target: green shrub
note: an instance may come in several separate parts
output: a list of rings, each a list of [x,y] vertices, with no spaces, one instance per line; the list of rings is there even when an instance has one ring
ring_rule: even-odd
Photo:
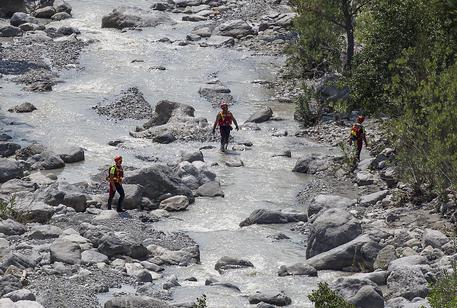
[[[435,283],[431,285],[431,289],[428,296],[428,300],[432,308],[453,308],[457,307],[457,267],[455,263],[453,265],[453,273],[447,273]]]
[[[355,308],[355,306],[349,303],[342,297],[335,292],[330,289],[327,283],[321,282],[319,285],[318,289],[313,291],[308,297],[315,305],[315,308]]]

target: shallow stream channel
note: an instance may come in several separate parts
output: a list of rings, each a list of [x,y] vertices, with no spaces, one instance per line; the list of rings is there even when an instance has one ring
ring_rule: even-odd
[[[313,307],[307,297],[320,280],[332,280],[337,273],[321,271],[318,277],[296,276],[278,277],[278,270],[281,265],[305,261],[305,245],[303,236],[290,230],[291,224],[273,225],[254,225],[242,228],[238,225],[256,209],[286,209],[305,210],[298,206],[296,196],[302,186],[312,178],[291,171],[298,157],[308,152],[326,152],[327,148],[294,135],[299,126],[293,119],[293,105],[279,102],[273,99],[273,91],[264,85],[251,82],[255,80],[274,81],[277,68],[284,64],[285,57],[253,56],[250,51],[238,48],[204,48],[197,45],[180,46],[157,41],[163,37],[182,41],[197,23],[181,22],[179,14],[172,17],[180,20],[175,26],[161,26],[123,32],[115,29],[100,28],[102,16],[119,6],[119,0],[79,0],[71,2],[74,18],[53,23],[56,27],[62,24],[79,28],[83,39],[92,41],[84,50],[80,58],[80,69],[69,68],[59,72],[61,82],[54,86],[52,92],[38,93],[22,91],[22,85],[3,80],[0,96],[3,111],[24,101],[33,102],[38,110],[30,114],[13,114],[2,120],[15,124],[10,132],[24,144],[35,140],[54,150],[70,144],[84,147],[86,158],[83,163],[69,165],[57,173],[59,179],[72,183],[90,180],[90,176],[99,172],[99,168],[108,164],[117,153],[124,156],[124,166],[143,167],[151,163],[138,159],[137,155],[158,157],[161,162],[177,162],[181,151],[194,151],[206,145],[214,145],[212,149],[202,150],[205,161],[217,175],[225,194],[224,198],[199,198],[185,211],[175,213],[154,224],[154,228],[166,232],[183,231],[196,241],[200,247],[201,263],[187,267],[167,267],[163,276],[177,275],[182,286],[173,290],[173,303],[189,302],[206,293],[208,307],[249,307],[247,296],[257,291],[268,292],[284,291],[292,300],[292,307]],[[152,106],[162,99],[191,105],[195,108],[197,117],[205,117],[212,124],[218,110],[198,94],[198,90],[213,78],[217,78],[232,91],[235,101],[231,109],[240,125],[253,113],[265,106],[271,107],[277,120],[259,124],[261,131],[247,130],[233,131],[234,139],[228,153],[220,153],[217,143],[181,142],[158,144],[149,140],[130,137],[129,132],[145,121],[128,120],[114,121],[98,115],[92,107],[130,87],[138,87]],[[254,268],[228,271],[221,276],[213,266],[223,255],[252,261]],[[205,280],[211,277],[238,286],[240,291],[222,286],[205,286]],[[152,1],[126,0],[121,3],[149,9]],[[224,160],[242,159],[244,166],[236,168],[225,166]],[[113,295],[115,289],[98,297],[101,305]],[[109,146],[107,142],[118,139],[126,141],[119,147]],[[293,157],[272,156],[289,149]],[[237,147],[240,141],[252,142],[252,147]],[[276,137],[272,134],[286,131],[288,136]],[[154,66],[164,66],[166,70],[149,70]],[[124,293],[134,292],[133,288],[125,286]],[[197,278],[196,282],[184,281],[191,276]],[[277,239],[279,233],[286,235],[285,239]]]

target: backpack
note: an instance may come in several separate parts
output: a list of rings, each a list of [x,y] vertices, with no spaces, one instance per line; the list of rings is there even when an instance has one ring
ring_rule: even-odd
[[[112,167],[117,168],[115,167],[117,166],[114,165],[110,166],[107,170],[107,175],[106,180],[109,181],[110,179],[110,172],[111,168],[114,168]]]
[[[351,139],[352,141],[361,140],[362,136],[364,132],[363,126],[359,124],[360,125],[354,125],[352,126],[351,135]]]

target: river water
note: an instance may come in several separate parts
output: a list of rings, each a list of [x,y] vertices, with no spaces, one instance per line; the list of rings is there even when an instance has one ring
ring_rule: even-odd
[[[191,276],[197,277],[198,282],[182,282],[183,287],[174,289],[175,302],[191,301],[205,292],[209,307],[249,307],[245,296],[260,291],[283,291],[294,300],[292,307],[313,307],[306,297],[320,280],[331,280],[336,274],[322,272],[319,278],[303,277],[277,277],[279,265],[305,261],[305,251],[302,237],[290,231],[290,225],[257,225],[241,228],[237,225],[254,210],[262,208],[269,209],[297,208],[296,195],[300,187],[310,178],[290,172],[298,156],[307,152],[326,150],[318,145],[293,135],[298,126],[293,120],[293,106],[276,102],[271,99],[273,93],[262,85],[252,84],[253,80],[274,80],[274,68],[285,64],[283,57],[253,56],[247,50],[206,48],[154,42],[164,36],[182,40],[199,23],[179,22],[180,15],[172,15],[179,23],[175,26],[162,26],[123,33],[117,30],[100,28],[102,16],[118,6],[120,2],[113,0],[77,0],[72,2],[74,19],[53,23],[54,27],[63,24],[79,27],[83,38],[96,40],[83,53],[80,60],[82,70],[69,69],[60,73],[62,83],[57,84],[50,93],[33,93],[20,91],[21,85],[3,81],[0,97],[4,103],[3,110],[25,101],[31,102],[39,109],[32,114],[16,115],[10,120],[23,124],[15,125],[14,133],[22,138],[21,142],[36,140],[56,150],[65,145],[72,144],[86,148],[86,162],[68,166],[58,174],[61,179],[72,182],[88,179],[89,175],[97,173],[99,167],[109,164],[115,154],[122,154],[126,165],[140,167],[148,164],[134,157],[138,154],[158,156],[162,162],[176,161],[180,150],[196,150],[202,143],[177,143],[166,145],[154,144],[149,141],[129,137],[128,132],[143,122],[130,120],[114,122],[98,116],[91,107],[132,86],[138,87],[152,105],[163,99],[189,104],[196,108],[196,116],[207,117],[211,123],[217,111],[198,94],[198,89],[215,75],[231,90],[237,102],[231,109],[240,124],[262,106],[270,106],[281,120],[260,125],[261,131],[242,131],[234,133],[236,141],[249,140],[255,145],[249,150],[221,154],[216,149],[203,151],[207,163],[220,162],[215,168],[225,193],[225,198],[198,198],[188,211],[176,214],[156,224],[156,228],[166,231],[185,231],[201,246],[201,264],[185,268],[171,267],[166,270],[166,274],[177,274],[180,281]],[[221,276],[214,269],[215,264],[223,255],[250,260],[256,268],[240,271],[231,271]],[[205,279],[211,277],[237,285],[241,289],[241,293],[228,288],[203,286]],[[223,161],[234,157],[242,159],[246,166],[239,168],[224,167]],[[121,4],[147,8],[151,1],[127,0]],[[109,147],[106,142],[116,139],[127,140],[120,148]],[[277,241],[270,237],[281,231],[291,239]],[[292,158],[271,156],[287,149],[292,151]],[[273,137],[272,132],[286,130],[293,136]],[[166,66],[166,71],[147,70],[154,65]],[[136,59],[145,61],[132,63]]]

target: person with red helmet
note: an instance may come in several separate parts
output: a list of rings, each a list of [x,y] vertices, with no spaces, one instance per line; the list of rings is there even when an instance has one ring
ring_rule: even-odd
[[[214,135],[217,126],[219,125],[221,137],[221,151],[224,152],[227,150],[229,140],[230,136],[230,132],[233,128],[232,127],[232,122],[235,124],[236,130],[240,130],[236,120],[233,115],[228,109],[228,104],[222,101],[221,106],[222,111],[219,112],[214,123],[212,131]]]
[[[108,173],[109,189],[108,210],[111,210],[112,201],[117,190],[118,194],[119,192],[119,197],[117,207],[117,212],[125,212],[122,208],[122,203],[124,199],[125,195],[122,185],[123,176],[122,157],[118,155],[113,158],[115,163],[115,164],[110,167]]]
[[[353,124],[349,140],[349,145],[353,146],[352,145],[354,141],[355,142],[356,148],[356,157],[357,161],[360,161],[360,156],[363,145],[364,142],[366,147],[367,146],[368,146],[365,129],[362,124],[364,122],[365,118],[362,114],[357,117],[356,123]]]

